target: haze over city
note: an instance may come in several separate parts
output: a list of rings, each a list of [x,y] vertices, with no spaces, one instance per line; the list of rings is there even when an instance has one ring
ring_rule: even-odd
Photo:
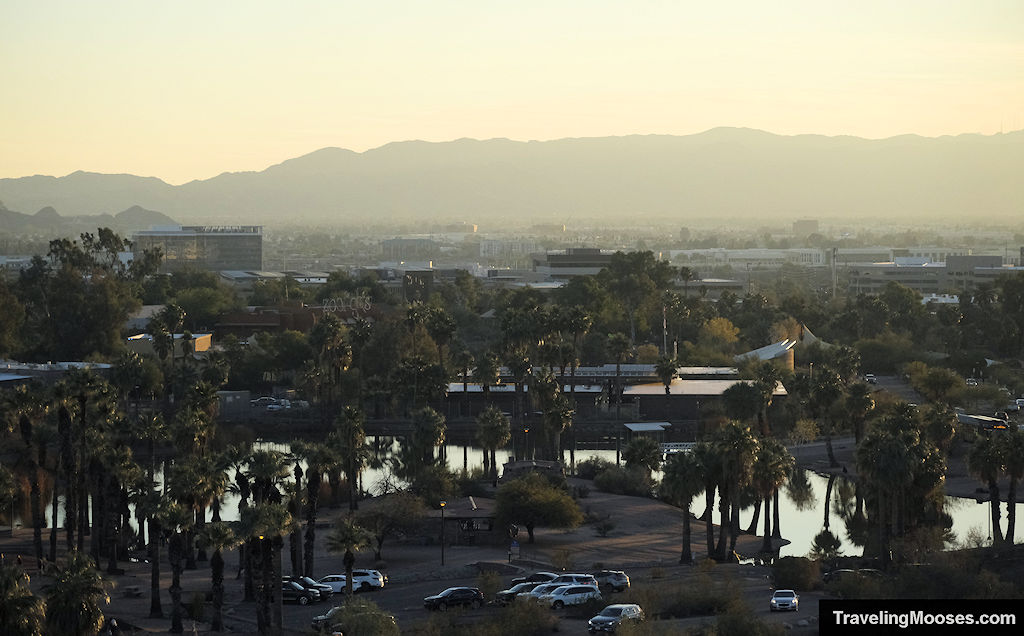
[[[153,176],[175,185],[228,172],[259,170],[328,146],[363,152],[396,141],[506,138],[520,141],[650,134],[690,135],[721,126],[759,129],[780,135],[811,134],[879,139],[906,134],[934,137],[970,133],[992,135],[1024,128],[1024,6],[1014,0],[930,2],[914,1],[895,3],[872,1],[842,7],[810,0],[784,3],[734,2],[727,6],[664,2],[522,2],[514,4],[329,2],[214,4],[188,1],[161,6],[134,3],[16,2],[0,6],[0,21],[9,26],[0,45],[0,66],[6,98],[0,104],[0,177],[61,176],[77,171]]]

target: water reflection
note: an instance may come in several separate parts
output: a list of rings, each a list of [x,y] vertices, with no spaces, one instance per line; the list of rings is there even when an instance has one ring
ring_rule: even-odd
[[[780,556],[804,556],[810,552],[815,538],[822,530],[830,530],[841,542],[840,550],[844,556],[859,556],[869,530],[863,515],[858,514],[854,484],[841,477],[833,479],[830,490],[829,478],[809,471],[798,471],[781,491],[779,499],[782,536],[791,543],[780,549]],[[978,503],[973,499],[945,497],[944,510],[952,519],[953,544],[966,542],[972,532],[986,544],[990,543],[992,535],[988,501]],[[470,445],[448,444],[444,449],[448,467],[454,471],[482,469],[484,450]],[[374,494],[385,480],[393,478],[378,460],[365,470],[363,477],[363,490]],[[389,437],[371,438],[375,458],[381,461],[397,451],[399,442]],[[15,505],[15,522],[25,531],[30,531],[31,523],[27,491]],[[233,521],[238,519],[238,494],[228,493],[222,499],[221,515],[224,520]],[[587,450],[576,453],[576,462],[594,456],[615,463],[616,450]],[[50,519],[52,483],[44,481],[41,495],[46,519]],[[254,446],[286,453],[291,449],[287,442],[258,441]],[[740,519],[741,527],[747,527],[753,515],[753,507],[742,508]],[[702,494],[694,499],[691,509],[698,515],[704,508],[704,498]],[[63,496],[58,498],[57,525],[62,528],[64,516]],[[499,466],[513,457],[512,450],[497,451]],[[1024,504],[1017,504],[1017,518],[1024,518]],[[163,470],[158,468],[155,479],[162,484]],[[1004,532],[1007,519],[1004,505],[1001,521]],[[133,530],[137,530],[133,508],[131,522]]]

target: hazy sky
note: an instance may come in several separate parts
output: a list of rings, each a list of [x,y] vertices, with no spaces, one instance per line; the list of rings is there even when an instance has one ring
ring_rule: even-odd
[[[737,1],[465,0],[347,1],[178,0],[174,2],[1,0],[0,15],[0,178],[44,174],[60,176],[78,170],[157,176],[171,183],[211,177],[225,171],[257,170],[329,145],[361,151],[394,141],[505,137],[520,140],[636,134],[691,134],[719,126],[753,127],[781,134],[811,133],[879,138],[908,133],[931,136],[1024,129],[1024,0],[793,0]]]

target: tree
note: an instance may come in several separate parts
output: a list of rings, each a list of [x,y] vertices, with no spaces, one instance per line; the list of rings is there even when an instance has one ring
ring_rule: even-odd
[[[103,604],[109,603],[109,585],[93,567],[90,558],[75,549],[67,553],[65,563],[53,570],[53,582],[44,587],[46,594],[46,633],[51,634],[58,634],[70,636],[95,636],[102,626],[104,618]]]
[[[359,550],[369,545],[371,538],[370,533],[356,522],[352,516],[348,516],[341,519],[327,537],[327,549],[333,553],[343,553],[343,560],[346,576],[345,592],[348,599],[352,598],[353,590],[352,573],[355,560],[354,552]]]
[[[760,447],[753,466],[751,483],[758,496],[764,501],[764,524],[762,552],[769,552],[773,551],[771,542],[772,534],[770,522],[771,518],[771,503],[776,492],[785,483],[792,471],[795,464],[795,460],[788,450],[781,442],[774,438],[762,438],[760,442]],[[756,526],[756,511],[755,519],[751,526]]]
[[[666,401],[671,392],[671,385],[677,371],[678,363],[676,358],[667,355],[659,358],[655,365],[655,372],[665,387]]]
[[[622,458],[628,468],[637,468],[643,470],[648,477],[661,466],[662,456],[660,445],[654,439],[647,437],[636,437],[629,442],[622,453]]]
[[[1008,519],[1005,540],[1011,545],[1015,543],[1015,518],[1017,495],[1017,486],[1020,479],[1024,477],[1024,433],[1018,428],[1005,431],[1006,454],[1005,471],[1009,479],[1007,498],[1007,511]]]
[[[340,466],[344,472],[349,488],[349,511],[358,509],[359,490],[358,486],[360,475],[369,457],[369,450],[366,444],[365,425],[365,416],[362,411],[353,407],[346,407],[336,422],[336,432],[330,443],[334,447]]]
[[[45,605],[42,600],[34,596],[29,586],[29,577],[18,567],[14,565],[0,564],[0,633],[13,635],[42,636],[45,619]]]
[[[224,560],[222,556],[222,550],[231,548],[239,544],[239,540],[229,525],[225,522],[214,522],[204,527],[200,537],[213,552],[210,559],[211,571],[211,592],[213,611],[211,619],[211,631],[218,632],[223,631],[224,569]]]
[[[874,408],[875,404],[869,385],[859,382],[848,385],[845,403],[845,409],[850,423],[854,431],[855,443],[859,444],[864,435],[864,427],[868,416]]]
[[[370,532],[374,542],[374,559],[378,561],[382,560],[382,548],[384,540],[411,532],[419,526],[426,514],[426,507],[421,498],[406,491],[399,491],[376,499],[372,502],[373,506],[359,511],[356,515],[355,522]]]
[[[731,421],[718,432],[713,442],[720,453],[723,479],[720,483],[722,502],[720,534],[718,548],[718,560],[723,561],[729,559],[734,552],[739,530],[739,502],[741,489],[749,483],[752,477],[754,464],[760,448],[759,441],[753,435],[748,427],[738,422]],[[730,539],[727,552],[723,537],[728,529]]]
[[[726,414],[729,418],[741,421],[750,421],[756,418],[761,409],[761,395],[753,383],[742,381],[729,386],[722,394],[722,401]]]
[[[999,480],[1005,470],[1007,449],[1001,440],[991,436],[983,436],[977,440],[971,449],[967,459],[968,468],[971,473],[985,482],[988,488],[991,507],[991,516],[994,545],[1002,544],[1004,540],[1000,524]]]
[[[327,444],[297,440],[292,442],[291,449],[293,455],[306,459],[306,525],[303,544],[304,559],[302,571],[305,576],[312,576],[314,571],[316,523],[319,511],[319,500],[324,472],[334,472],[345,463],[338,454],[339,449]]]
[[[498,408],[489,405],[477,418],[477,439],[486,453],[489,453],[489,463],[493,486],[497,487],[496,449],[503,446],[509,442],[511,438],[510,421]]]
[[[560,528],[575,528],[582,522],[583,517],[576,502],[563,490],[554,486],[543,476],[536,473],[530,473],[523,477],[510,481],[499,488],[496,495],[496,514],[499,528],[515,523],[524,525],[527,530],[530,544],[535,543],[534,530],[537,525]]]
[[[608,336],[606,345],[608,352],[615,360],[616,367],[615,376],[614,394],[616,406],[616,419],[621,419],[621,400],[623,388],[621,381],[621,364],[632,349],[632,345],[629,339],[625,334],[619,333],[613,333]]]
[[[701,493],[704,489],[704,478],[699,460],[692,453],[685,452],[672,455],[665,465],[664,476],[661,483],[660,490],[662,498],[677,506],[684,507],[682,535],[682,548],[679,564],[691,564],[693,560],[691,546],[691,503],[694,497]]]

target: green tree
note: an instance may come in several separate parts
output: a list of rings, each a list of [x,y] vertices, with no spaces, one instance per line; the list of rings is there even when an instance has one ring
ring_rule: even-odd
[[[665,464],[664,477],[660,486],[661,497],[674,505],[684,508],[682,535],[682,548],[679,564],[691,564],[693,560],[691,546],[691,503],[694,497],[700,494],[704,489],[704,476],[702,472],[702,467],[697,457],[692,452],[675,453]]]
[[[771,505],[774,497],[778,490],[786,481],[794,468],[795,460],[788,450],[781,442],[774,438],[761,438],[760,447],[752,469],[751,485],[764,504],[764,528],[761,552],[772,552]],[[750,528],[756,528],[757,514],[755,509],[755,516]]]
[[[373,506],[361,510],[356,514],[355,523],[371,532],[374,543],[374,558],[378,561],[383,560],[382,547],[385,540],[409,533],[417,529],[426,515],[426,507],[421,498],[407,491],[399,491],[374,500]]]
[[[621,403],[623,388],[621,378],[621,366],[627,356],[632,350],[632,345],[629,339],[625,334],[619,333],[612,333],[607,337],[606,347],[610,355],[614,358],[616,366],[615,376],[614,393],[616,408],[616,419],[621,419]]]
[[[498,489],[496,496],[496,514],[498,526],[505,527],[514,523],[523,525],[527,530],[530,544],[535,543],[534,530],[537,525],[559,528],[575,528],[582,522],[583,517],[576,502],[563,490],[554,486],[544,477],[534,472],[523,477],[509,481]]]
[[[1007,510],[1008,520],[1005,538],[1006,542],[1012,545],[1015,543],[1015,519],[1018,483],[1024,476],[1024,433],[1018,428],[1006,431],[1005,441],[1006,445],[1006,459],[1004,468],[1009,480],[1007,495]]]
[[[358,487],[360,476],[369,458],[369,449],[366,444],[365,423],[365,416],[361,410],[351,407],[346,407],[336,422],[336,434],[328,440],[336,455],[349,487],[349,511],[358,510],[359,489]]]
[[[346,576],[345,592],[348,599],[352,598],[353,590],[352,572],[355,560],[354,552],[370,545],[371,535],[367,530],[358,524],[352,516],[341,518],[327,538],[327,550],[334,553],[343,553],[343,560]]]
[[[336,471],[346,462],[338,455],[342,445],[334,446],[311,441],[296,440],[291,443],[291,453],[306,460],[306,494],[305,501],[306,523],[303,545],[303,575],[312,577],[314,572],[316,524],[319,512],[319,500],[324,474]],[[353,465],[358,463],[358,457],[348,462]],[[349,442],[359,442],[350,438]]]
[[[109,585],[93,567],[89,557],[74,550],[66,554],[65,563],[53,570],[53,581],[44,587],[46,595],[46,633],[73,636],[95,636],[102,626],[104,618],[103,606],[109,602]]]
[[[489,465],[493,485],[497,487],[497,476],[496,449],[507,444],[511,438],[511,431],[509,419],[497,408],[489,405],[477,418],[477,439],[485,453],[489,453],[489,460],[485,463]]]
[[[1005,471],[1007,448],[1003,441],[992,436],[983,436],[976,441],[969,452],[967,465],[970,472],[985,482],[989,492],[993,538],[995,545],[1003,544],[1004,540],[1000,524],[1000,515],[999,482]]]
[[[753,435],[748,427],[738,422],[731,421],[718,432],[713,442],[720,454],[723,480],[719,483],[722,499],[720,534],[717,550],[719,562],[730,559],[735,550],[735,546],[739,531],[740,491],[749,484],[753,475],[753,467],[760,448],[759,441]],[[730,537],[727,551],[724,538],[727,529]]]
[[[42,600],[34,596],[29,586],[29,577],[18,567],[14,565],[0,564],[0,633],[13,635],[42,636],[45,622],[45,605]]]
[[[213,612],[211,619],[211,631],[218,632],[223,631],[224,571],[225,563],[222,554],[223,550],[232,548],[239,544],[239,540],[228,523],[222,521],[211,523],[203,528],[200,538],[213,551],[210,559],[211,573],[211,593]]]
[[[642,470],[649,477],[652,472],[660,468],[662,460],[662,454],[660,446],[654,439],[647,437],[636,437],[627,444],[622,453],[622,458],[628,468],[636,468]]]

